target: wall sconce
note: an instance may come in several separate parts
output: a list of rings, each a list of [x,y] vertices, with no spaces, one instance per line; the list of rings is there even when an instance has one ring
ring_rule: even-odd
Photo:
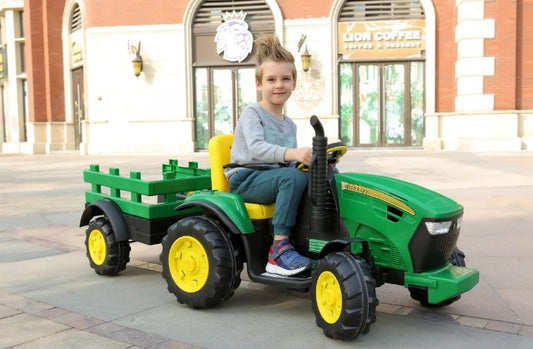
[[[310,66],[311,59],[312,55],[308,52],[307,48],[307,44],[305,50],[303,54],[301,54],[302,66],[304,72],[306,72],[309,70]]]
[[[141,42],[139,41],[137,46],[136,48],[130,44],[130,51],[133,47],[135,54],[135,56],[132,61],[133,68],[134,74],[137,78],[143,70],[143,61],[142,57],[140,53]]]

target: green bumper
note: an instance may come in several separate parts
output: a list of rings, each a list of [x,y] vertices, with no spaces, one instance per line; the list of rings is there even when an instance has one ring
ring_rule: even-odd
[[[432,304],[436,304],[466,292],[473,288],[479,281],[479,273],[476,269],[454,266],[450,264],[440,269],[434,271],[421,273],[414,273],[406,272],[404,282],[405,287],[416,286],[423,287],[427,287],[428,293],[428,302]]]

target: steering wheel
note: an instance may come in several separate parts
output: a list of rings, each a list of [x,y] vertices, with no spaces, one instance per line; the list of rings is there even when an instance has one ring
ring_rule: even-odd
[[[344,143],[340,142],[335,142],[327,145],[327,163],[331,165],[335,165],[343,155],[345,155],[348,149]],[[309,170],[308,166],[303,163],[300,162],[299,161],[295,167],[305,172]]]

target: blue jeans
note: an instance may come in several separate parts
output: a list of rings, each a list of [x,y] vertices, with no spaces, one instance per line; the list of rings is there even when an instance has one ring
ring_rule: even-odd
[[[244,201],[262,204],[270,204],[275,202],[276,206],[272,221],[274,228],[274,235],[282,235],[289,236],[292,228],[295,224],[299,205],[303,194],[307,187],[308,181],[308,174],[293,167],[284,167],[266,170],[261,170],[243,169],[238,171],[231,176],[229,183],[230,191],[241,196]]]

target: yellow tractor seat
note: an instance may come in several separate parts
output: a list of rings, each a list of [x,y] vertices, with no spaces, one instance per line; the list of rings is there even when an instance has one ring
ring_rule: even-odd
[[[213,190],[229,192],[229,184],[224,174],[224,170],[223,166],[230,162],[230,152],[234,137],[234,134],[223,134],[211,138],[208,145],[209,158],[211,171],[211,185]],[[272,218],[275,207],[275,203],[267,205],[252,203],[244,203],[250,219],[265,219]]]

